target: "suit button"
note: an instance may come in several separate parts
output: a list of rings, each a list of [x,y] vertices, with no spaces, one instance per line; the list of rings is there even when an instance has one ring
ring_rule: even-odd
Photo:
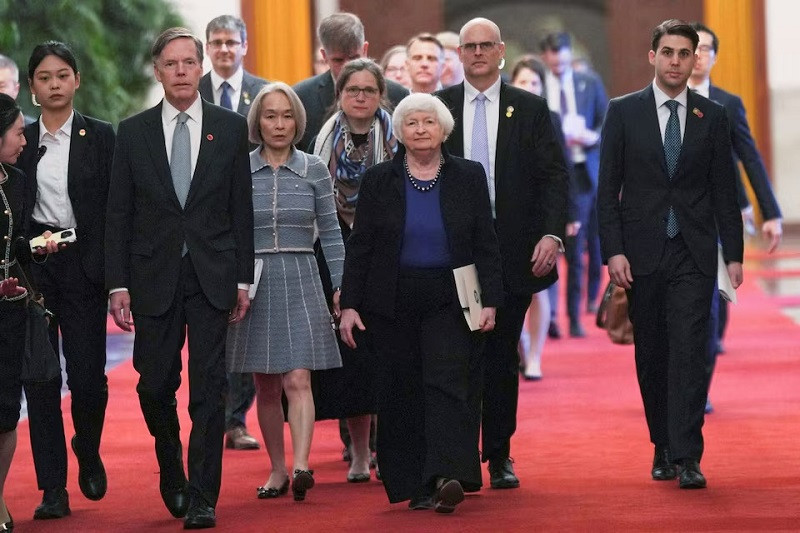
[[[4,240],[9,241],[11,240],[11,237],[7,235],[5,237],[4,235]]]

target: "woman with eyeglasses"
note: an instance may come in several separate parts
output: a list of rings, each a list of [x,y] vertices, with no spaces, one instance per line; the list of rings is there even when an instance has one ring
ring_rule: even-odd
[[[380,61],[380,66],[386,79],[394,81],[407,88],[411,89],[411,80],[406,65],[407,54],[405,45],[397,45],[387,50]]]
[[[397,141],[392,132],[391,116],[387,110],[386,83],[379,66],[369,59],[356,59],[345,64],[336,82],[336,111],[323,125],[313,145],[313,152],[327,164],[333,181],[339,222],[345,242],[351,231],[357,206],[362,179],[368,168],[392,158],[397,150]],[[370,431],[372,416],[376,411],[372,364],[374,360],[369,342],[364,338],[356,351],[340,342],[343,364],[342,368],[318,373],[316,386],[319,409],[318,418],[346,418],[351,443],[349,447],[351,462],[346,481],[353,483],[370,481]]]

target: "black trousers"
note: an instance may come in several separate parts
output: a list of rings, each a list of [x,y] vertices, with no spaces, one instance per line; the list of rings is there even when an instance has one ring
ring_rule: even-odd
[[[637,373],[651,440],[656,446],[669,446],[673,459],[701,459],[703,452],[702,430],[707,388],[706,368],[709,320],[715,278],[704,275],[697,267],[681,234],[666,242],[662,258],[656,271],[648,276],[635,276],[630,293]]]
[[[56,353],[59,353],[59,338],[66,366],[67,384],[72,396],[71,409],[77,445],[85,454],[98,454],[108,399],[107,379],[105,374],[106,354],[106,327],[107,295],[104,287],[86,277],[81,263],[80,243],[76,242],[54,254],[49,255],[45,264],[31,264],[32,274],[37,287],[45,297],[45,305],[55,314],[50,323],[50,339]],[[62,379],[60,375],[48,383],[25,384],[32,452],[39,490],[67,487],[67,460],[65,432],[61,408],[61,393]],[[49,228],[36,226],[33,231],[37,233]]]
[[[574,168],[574,175],[577,186],[575,197],[580,225],[577,235],[565,239],[565,255],[568,265],[567,288],[567,310],[571,323],[579,322],[581,314],[580,304],[583,293],[583,289],[587,286],[584,281],[584,252],[588,249],[596,253],[596,245],[599,246],[599,239],[597,233],[597,224],[592,224],[591,219],[593,212],[596,219],[596,190],[592,187],[589,175],[584,164],[577,164]],[[595,254],[589,253],[589,276],[595,299],[597,295],[599,279],[591,280],[592,275],[599,277]]]
[[[495,329],[487,335],[483,358],[484,369],[482,383],[472,384],[482,389],[482,461],[508,458],[510,452],[510,440],[516,429],[519,379],[519,354],[517,348],[523,325],[525,314],[530,304],[531,294],[514,294],[506,292],[503,306],[497,310]]]
[[[23,301],[11,302],[0,300],[0,434],[12,431],[16,428],[20,414],[22,385],[20,379],[21,366],[25,342],[26,314]]]
[[[403,271],[398,281],[395,319],[371,315],[365,316],[367,331],[373,336],[378,360],[376,375],[378,395],[377,451],[384,486],[391,503],[407,500],[431,488],[437,477],[457,479],[468,488],[480,488],[481,478],[478,445],[478,422],[469,381],[480,371],[481,334],[469,332],[457,299],[452,273],[449,269],[420,269]]]
[[[181,351],[188,332],[189,359],[189,412],[192,422],[188,451],[188,478],[193,497],[201,497],[211,506],[216,506],[221,480],[221,467],[225,426],[225,400],[227,385],[225,366],[225,348],[229,310],[221,310],[212,306],[203,293],[189,254],[182,259],[180,277],[172,305],[163,316],[134,315],[136,334],[134,343],[133,364],[140,376],[137,389],[143,414],[151,435],[155,436],[157,453],[161,467],[172,468],[172,464],[161,464],[166,456],[180,456],[180,439],[176,408],[176,392],[180,385],[182,364]]]

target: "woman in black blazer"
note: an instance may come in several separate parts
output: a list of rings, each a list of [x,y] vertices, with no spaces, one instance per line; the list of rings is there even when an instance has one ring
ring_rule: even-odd
[[[353,230],[347,243],[342,292],[341,336],[344,342],[354,348],[353,327],[365,330],[373,338],[377,353],[378,425],[378,452],[383,480],[390,502],[410,500],[409,508],[450,512],[464,499],[463,488],[476,489],[482,485],[478,450],[479,402],[469,385],[480,372],[481,334],[470,332],[458,300],[452,269],[471,264],[476,265],[484,306],[480,319],[480,332],[490,331],[494,326],[495,309],[503,300],[499,251],[493,225],[486,178],[480,164],[449,155],[441,144],[453,128],[453,117],[441,101],[431,95],[416,93],[400,102],[393,117],[393,132],[404,145],[392,160],[369,168],[362,183]]]

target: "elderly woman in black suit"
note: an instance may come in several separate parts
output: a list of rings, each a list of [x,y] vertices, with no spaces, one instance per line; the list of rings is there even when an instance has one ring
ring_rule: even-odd
[[[481,333],[469,331],[457,294],[452,269],[474,264],[482,290],[483,307],[478,325],[481,332],[494,328],[495,309],[502,297],[499,251],[493,225],[485,174],[480,164],[449,155],[442,143],[453,128],[453,117],[439,99],[419,92],[403,99],[393,115],[393,133],[406,147],[399,149],[393,160],[369,168],[362,182],[353,230],[347,243],[341,304],[343,310],[340,328],[343,341],[354,348],[353,328],[364,330],[373,338],[377,353],[378,425],[377,445],[383,480],[390,502],[410,500],[409,508],[450,512],[464,499],[463,487],[476,488],[482,484],[478,451],[478,410],[468,384],[480,367]]]

